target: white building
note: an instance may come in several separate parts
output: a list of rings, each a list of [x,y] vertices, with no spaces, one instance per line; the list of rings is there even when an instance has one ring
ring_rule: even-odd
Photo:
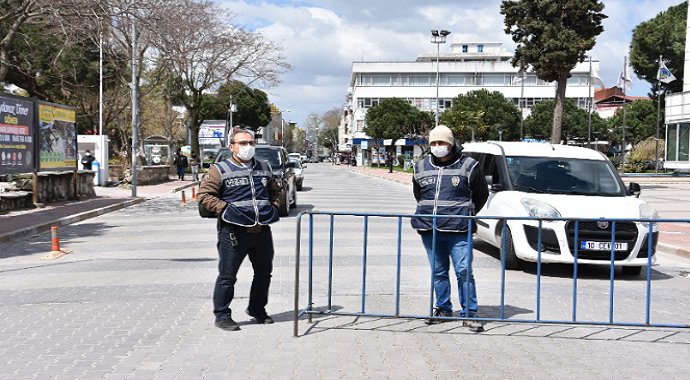
[[[506,51],[499,42],[456,42],[450,44],[451,52],[441,52],[421,53],[414,62],[353,62],[343,122],[341,126],[339,150],[344,153],[357,148],[358,164],[362,164],[361,143],[369,138],[362,132],[367,108],[377,104],[382,99],[395,97],[405,99],[422,111],[436,111],[437,88],[436,84],[437,66],[440,78],[438,85],[439,114],[450,108],[453,100],[457,95],[480,89],[500,92],[519,107],[523,98],[523,117],[527,116],[531,107],[539,100],[555,100],[556,82],[545,82],[528,72],[524,82],[513,83],[518,69],[509,64],[513,54]],[[566,97],[574,100],[581,108],[587,108],[594,89],[589,86],[590,62],[585,62],[575,66],[566,88]],[[395,142],[397,154],[421,155],[421,149],[411,140]],[[592,73],[598,72],[599,61],[592,61]],[[372,158],[371,152],[366,152],[365,159]],[[372,149],[369,141],[367,149]]]
[[[666,103],[665,114],[665,135],[666,147],[665,168],[675,170],[686,173],[690,172],[690,19],[688,19],[686,26],[686,39],[683,86],[683,92],[674,94],[667,95],[665,99]],[[690,7],[687,14],[690,16]]]

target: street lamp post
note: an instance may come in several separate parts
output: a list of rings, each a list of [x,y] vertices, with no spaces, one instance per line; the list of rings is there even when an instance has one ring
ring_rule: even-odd
[[[445,43],[446,41],[446,37],[452,32],[445,30],[441,30],[440,32],[437,30],[432,30],[431,33],[432,37],[431,42],[437,44],[437,57],[436,94],[436,103],[435,122],[435,126],[439,126],[439,91],[440,71],[439,67],[440,55],[440,44]]]

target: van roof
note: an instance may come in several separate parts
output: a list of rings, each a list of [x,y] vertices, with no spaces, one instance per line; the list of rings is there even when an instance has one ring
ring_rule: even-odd
[[[553,157],[590,159],[593,160],[599,160],[606,159],[603,154],[594,150],[582,147],[546,143],[516,142],[489,141],[491,142],[473,143],[469,143],[463,144],[463,152],[472,152],[489,153],[497,155],[514,156]]]

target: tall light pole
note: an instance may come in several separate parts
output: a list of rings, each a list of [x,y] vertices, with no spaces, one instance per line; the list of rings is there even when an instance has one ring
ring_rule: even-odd
[[[431,33],[432,37],[431,42],[437,44],[437,57],[436,94],[436,103],[435,122],[435,126],[439,126],[439,90],[440,72],[439,68],[440,52],[440,44],[445,43],[446,41],[446,37],[452,32],[445,30],[440,30],[440,34],[438,30],[432,30]]]

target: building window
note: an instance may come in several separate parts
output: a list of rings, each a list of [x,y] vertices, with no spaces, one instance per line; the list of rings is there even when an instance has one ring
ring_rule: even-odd
[[[483,85],[492,86],[490,85],[498,86],[502,86],[506,84],[505,75],[503,74],[485,74],[483,77]]]
[[[481,53],[484,51],[484,45],[478,45],[478,52]]]
[[[483,84],[483,75],[481,74],[473,74],[470,79],[470,83],[468,83],[468,85],[475,86],[482,86]]]
[[[468,51],[468,45],[462,45],[462,51],[463,53],[467,53]]]
[[[460,75],[450,74],[448,75],[442,75],[441,77],[442,79],[441,84],[451,86],[461,86],[465,85],[466,77],[465,75]]]
[[[429,86],[431,83],[429,75],[410,75],[409,78],[409,85],[412,86]]]
[[[389,86],[391,83],[391,78],[389,74],[383,75],[378,74],[380,75],[373,75],[372,81],[372,85],[377,86]]]
[[[686,162],[690,161],[690,124],[682,123],[680,125],[678,145],[678,161]]]

